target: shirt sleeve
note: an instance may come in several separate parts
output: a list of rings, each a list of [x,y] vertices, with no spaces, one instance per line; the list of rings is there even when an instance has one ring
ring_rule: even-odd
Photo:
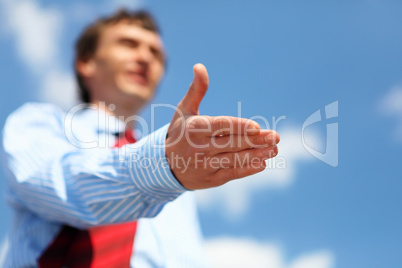
[[[163,127],[135,143],[118,148],[80,148],[68,141],[65,134],[63,123],[64,114],[52,105],[30,104],[24,106],[11,115],[5,123],[3,145],[6,163],[9,171],[8,180],[10,201],[13,205],[27,210],[47,220],[59,222],[82,228],[98,225],[131,221],[144,217],[152,217],[158,214],[166,203],[175,199],[185,190],[172,174],[165,155],[165,141],[168,125]]]

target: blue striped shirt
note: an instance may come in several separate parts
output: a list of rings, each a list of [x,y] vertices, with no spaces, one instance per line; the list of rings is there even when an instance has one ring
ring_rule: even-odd
[[[134,144],[125,145],[121,148],[112,148],[116,141],[114,133],[124,130],[124,122],[93,108],[80,108],[67,114],[52,104],[28,103],[9,116],[6,122],[3,134],[3,143],[8,183],[7,199],[14,212],[12,230],[9,236],[9,249],[4,267],[36,267],[36,260],[58,233],[62,225],[67,224],[84,230],[93,226],[139,220],[133,255],[131,263],[132,267],[204,267],[205,260],[193,194],[185,190],[172,174],[165,156],[164,144],[167,130],[167,125],[143,138]]]

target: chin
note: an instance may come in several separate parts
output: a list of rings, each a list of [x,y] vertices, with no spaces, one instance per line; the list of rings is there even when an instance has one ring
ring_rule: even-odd
[[[151,98],[150,94],[146,93],[147,92],[129,91],[124,91],[124,96],[122,97],[128,99],[126,100],[131,100],[137,103],[147,103]]]

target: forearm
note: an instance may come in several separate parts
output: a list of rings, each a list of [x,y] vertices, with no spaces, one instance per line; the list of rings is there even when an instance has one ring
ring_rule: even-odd
[[[171,173],[165,157],[164,142],[166,131],[166,127],[155,132],[133,145],[127,145],[118,149],[79,149],[60,145],[58,150],[56,141],[53,146],[46,148],[33,146],[24,152],[17,150],[12,151],[8,158],[11,175],[9,179],[9,184],[17,202],[36,214],[51,221],[57,221],[82,228],[95,225],[137,220],[142,217],[153,217],[159,212],[166,202],[173,200],[183,192],[184,188],[179,184]],[[41,154],[42,150],[54,150],[54,154],[49,153]]]

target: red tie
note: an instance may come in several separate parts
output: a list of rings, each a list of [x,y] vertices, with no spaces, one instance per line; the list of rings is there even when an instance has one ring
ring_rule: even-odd
[[[111,267],[122,268],[126,268],[130,266],[130,261],[136,228],[138,222],[130,222],[126,223],[94,227],[88,230],[80,230],[70,226],[63,226],[59,234],[55,239],[42,254],[38,260],[38,268],[55,268],[59,267],[78,268],[106,268]],[[123,137],[117,140],[115,147],[120,147],[126,144],[133,143],[136,141],[133,137],[131,130],[126,130]]]

